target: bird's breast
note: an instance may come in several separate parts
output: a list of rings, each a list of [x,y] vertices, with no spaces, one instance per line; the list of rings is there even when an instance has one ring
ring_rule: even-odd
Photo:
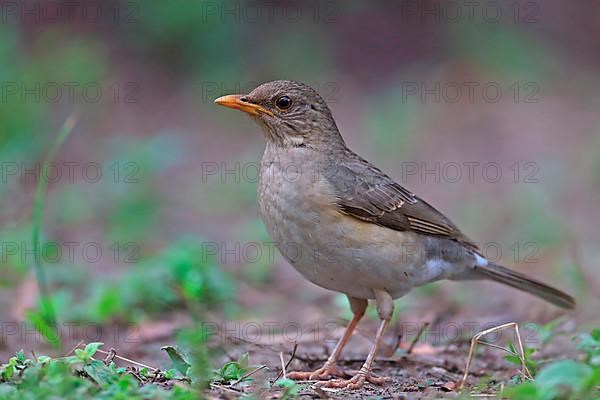
[[[412,232],[400,232],[354,218],[344,214],[338,208],[333,187],[319,173],[320,169],[314,167],[317,163],[313,154],[300,152],[290,153],[274,153],[266,150],[261,166],[258,194],[261,216],[275,244],[285,259],[307,279],[320,286],[360,298],[373,298],[372,288],[386,289],[395,297],[400,297],[414,286],[444,277],[448,266],[440,264],[431,265],[423,256],[421,236]]]

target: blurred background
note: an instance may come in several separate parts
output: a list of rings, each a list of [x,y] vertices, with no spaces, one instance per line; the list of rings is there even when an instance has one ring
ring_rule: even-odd
[[[261,82],[277,79],[299,80],[313,86],[329,104],[348,145],[446,214],[470,237],[479,242],[488,256],[559,287],[577,296],[579,308],[565,317],[566,330],[583,330],[598,323],[598,236],[600,189],[600,43],[597,39],[600,13],[596,2],[482,2],[470,7],[460,2],[341,2],[149,1],[114,2],[4,1],[0,9],[0,157],[2,169],[0,221],[1,254],[0,275],[0,360],[22,348],[61,352],[46,342],[53,332],[44,329],[52,312],[41,303],[35,270],[42,265],[65,350],[81,341],[102,341],[137,359],[161,366],[169,360],[158,349],[165,344],[203,341],[192,334],[238,322],[255,323],[266,332],[265,322],[275,323],[276,337],[287,323],[302,328],[298,340],[316,343],[314,332],[330,321],[342,324],[350,315],[344,296],[318,288],[301,278],[274,250],[256,209],[256,167],[265,144],[261,132],[245,115],[213,105],[214,97],[251,90]],[[561,311],[533,298],[491,283],[439,283],[417,289],[397,302],[396,334],[409,324],[475,321],[481,325],[514,321],[544,324],[562,315]],[[54,155],[63,124],[75,112],[76,125]],[[375,319],[364,323],[365,337],[375,331]],[[245,334],[233,324],[228,340]],[[218,346],[220,351],[238,357],[227,343]],[[364,354],[368,340],[348,351]],[[31,242],[36,228],[41,234],[38,248]],[[280,340],[289,352],[292,341]]]

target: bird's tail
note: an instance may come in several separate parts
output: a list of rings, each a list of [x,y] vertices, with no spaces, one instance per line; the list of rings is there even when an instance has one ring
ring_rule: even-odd
[[[475,271],[483,277],[512,287],[532,294],[541,298],[557,306],[570,309],[574,308],[576,304],[575,300],[569,295],[557,289],[511,269],[496,264],[490,263],[484,266],[476,266]]]

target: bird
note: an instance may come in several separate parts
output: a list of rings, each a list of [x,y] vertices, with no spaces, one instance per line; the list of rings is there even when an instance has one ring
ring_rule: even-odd
[[[249,93],[225,95],[216,99],[216,104],[245,112],[262,128],[266,143],[260,166],[257,194],[260,214],[268,231],[281,254],[302,276],[320,287],[345,294],[354,315],[324,365],[315,371],[293,371],[286,374],[289,379],[317,381],[319,387],[358,389],[368,382],[379,386],[390,380],[376,375],[372,371],[375,357],[394,310],[393,300],[403,296],[415,287],[439,280],[492,280],[532,294],[560,307],[570,309],[575,307],[575,300],[569,295],[535,279],[486,259],[476,243],[463,234],[456,225],[431,205],[395,181],[375,166],[348,148],[325,101],[314,89],[304,83],[288,80],[277,80],[261,84]],[[369,300],[375,300],[380,323],[364,365],[351,377],[337,365],[343,350],[366,310]]]

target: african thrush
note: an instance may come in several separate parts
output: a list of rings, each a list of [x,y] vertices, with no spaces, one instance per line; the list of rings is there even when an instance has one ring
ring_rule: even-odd
[[[575,302],[571,296],[525,275],[489,261],[483,256],[475,243],[468,238],[445,216],[347,147],[324,100],[309,86],[297,82],[281,80],[262,84],[247,95],[228,95],[216,99],[215,103],[246,112],[261,126],[268,143],[261,162],[258,196],[261,216],[282,255],[307,279],[321,287],[346,294],[354,316],[324,367],[312,372],[292,372],[287,375],[293,379],[325,380],[320,386],[358,388],[366,381],[380,385],[386,380],[371,373],[372,363],[393,312],[393,300],[406,294],[411,288],[442,279],[461,280],[490,279],[533,294],[561,307],[574,308]],[[357,374],[348,380],[329,380],[332,376],[343,377],[344,373],[336,367],[336,361],[366,309],[368,299],[375,299],[381,321],[376,337],[365,362]]]

